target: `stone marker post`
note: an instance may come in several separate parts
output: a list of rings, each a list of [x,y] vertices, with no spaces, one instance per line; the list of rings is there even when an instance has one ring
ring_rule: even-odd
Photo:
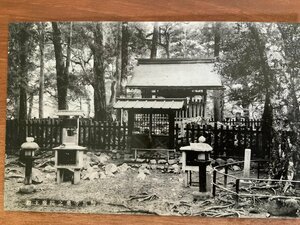
[[[245,149],[244,160],[244,170],[243,172],[244,178],[249,178],[250,176],[250,170],[251,154],[251,149]]]

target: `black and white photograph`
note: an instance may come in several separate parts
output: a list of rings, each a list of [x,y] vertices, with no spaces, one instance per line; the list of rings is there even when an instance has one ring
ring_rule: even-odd
[[[4,205],[5,211],[19,211],[176,216],[255,218],[299,218],[300,214],[300,23],[216,22],[137,22],[133,21],[117,22],[56,22],[44,22],[9,23],[8,48],[5,150]]]

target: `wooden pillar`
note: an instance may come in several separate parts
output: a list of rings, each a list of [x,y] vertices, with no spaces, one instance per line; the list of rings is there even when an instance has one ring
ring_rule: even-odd
[[[174,136],[175,120],[175,112],[173,111],[172,110],[169,114],[169,147],[170,149],[174,148]]]
[[[214,90],[213,93],[213,101],[214,109],[213,107],[214,115],[214,121],[222,121],[223,119],[223,90]]]
[[[203,90],[203,110],[202,117],[206,118],[205,117],[206,110],[207,96],[207,90],[205,90],[207,89]]]
[[[128,110],[128,147],[129,151],[131,149],[132,135],[134,127],[134,112],[130,110]]]

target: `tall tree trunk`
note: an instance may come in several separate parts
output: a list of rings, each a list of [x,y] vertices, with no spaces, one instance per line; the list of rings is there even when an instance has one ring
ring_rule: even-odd
[[[101,121],[105,121],[106,119],[106,103],[105,82],[105,74],[104,61],[103,30],[102,25],[101,23],[97,23],[94,32],[94,45],[93,49],[94,61],[94,85],[93,83],[94,91],[94,102],[95,120]]]
[[[39,118],[43,118],[44,116],[44,112],[43,108],[44,100],[43,101],[44,93],[44,56],[45,38],[45,30],[44,32],[45,26],[43,22],[39,22],[41,23],[38,23],[39,37],[39,41],[40,59],[40,68],[39,87]]]
[[[262,143],[263,151],[264,151],[261,156],[271,155],[272,144],[273,130],[273,117],[271,101],[271,97],[270,88],[271,84],[270,75],[271,70],[268,64],[266,51],[265,46],[265,44],[263,40],[260,36],[260,34],[255,24],[249,24],[248,26],[250,30],[252,36],[255,42],[257,49],[259,60],[260,58],[262,76],[264,77],[264,83],[263,85],[265,89],[265,102],[264,109],[262,117]]]
[[[27,118],[27,96],[28,76],[28,47],[27,47],[29,39],[29,24],[25,24],[20,26],[20,31],[19,36],[20,34],[20,44],[19,42],[20,50],[20,59],[19,72],[18,76],[21,78],[20,81],[20,94],[19,109],[19,113],[18,117],[20,121],[28,119]]]
[[[29,105],[28,114],[27,118],[30,119],[32,118],[32,112],[33,104],[34,96],[34,92],[31,92],[29,98]]]
[[[127,93],[125,93],[126,91],[125,84],[127,80],[128,70],[128,53],[129,35],[128,26],[128,22],[122,22],[122,34],[121,53],[121,70],[120,89],[120,95],[124,95]]]
[[[287,107],[292,107],[291,112],[292,112],[290,116],[292,121],[296,122],[299,120],[300,116],[299,102],[296,93],[296,87],[294,79],[298,77],[298,70],[295,71],[295,69],[291,67],[293,66],[287,65],[291,68],[289,73],[290,77],[286,79],[289,84],[289,92],[292,99],[292,104]],[[287,61],[286,63],[294,61],[299,61],[296,59],[292,59],[296,56],[292,57],[290,52],[288,52],[288,42],[292,37],[287,34],[284,29],[284,25],[285,27],[287,25],[277,24],[278,29],[280,32],[284,47],[283,48],[285,55],[284,59]],[[293,42],[295,41],[291,40],[289,41]]]
[[[19,91],[20,89],[19,100],[19,112],[18,116],[19,122],[19,140],[20,144],[24,142],[26,137],[26,130],[25,121],[27,118],[27,99],[28,77],[28,73],[29,55],[30,49],[28,49],[30,35],[29,32],[30,28],[30,24],[25,23],[20,25],[20,29],[19,36],[20,36],[18,45],[20,46],[19,53],[19,62],[18,77],[20,78]]]
[[[214,108],[213,106],[214,112],[214,121],[222,121],[223,119],[223,100],[224,96],[223,90],[214,90],[213,93],[213,100]],[[216,60],[218,60],[220,51],[220,43],[221,39],[220,32],[220,28],[221,24],[219,23],[215,23],[214,26],[214,56]]]
[[[57,22],[52,22],[53,34],[53,40],[55,55],[56,63],[57,83],[57,89],[58,105],[58,109],[61,110],[66,109],[68,108],[67,103],[67,93],[69,82],[68,73],[68,69],[69,63],[68,58],[67,56],[66,67],[63,55],[63,54],[61,32]],[[68,49],[70,48],[70,42],[67,44],[69,44]]]
[[[157,56],[157,51],[159,36],[158,24],[159,23],[155,22],[153,28],[152,43],[151,48],[151,52],[150,57],[151,59],[155,59]]]
[[[166,54],[166,56],[169,60],[170,56],[170,39],[169,35],[167,35],[166,40],[165,48]]]
[[[121,78],[121,72],[120,74],[121,62],[120,56],[121,48],[121,27],[119,22],[118,24],[117,30],[116,45],[116,54],[115,59],[116,57],[115,66],[116,68],[114,73],[113,80],[111,86],[111,92],[110,103],[112,106],[115,102],[117,96],[118,98],[120,94]]]

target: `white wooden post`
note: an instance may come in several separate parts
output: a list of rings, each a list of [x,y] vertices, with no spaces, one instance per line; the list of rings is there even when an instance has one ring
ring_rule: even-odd
[[[244,162],[244,178],[249,178],[250,176],[250,169],[251,153],[251,149],[245,149]]]

